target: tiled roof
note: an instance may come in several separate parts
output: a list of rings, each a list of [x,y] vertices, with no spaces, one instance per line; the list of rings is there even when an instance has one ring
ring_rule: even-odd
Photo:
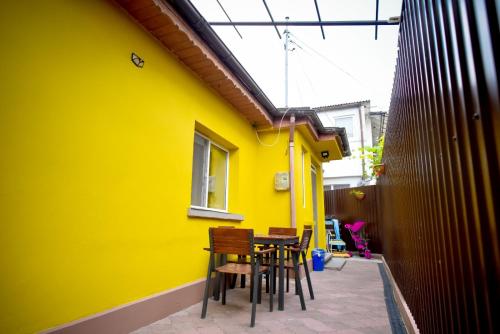
[[[322,106],[311,108],[314,109],[317,111],[325,111],[335,109],[340,109],[348,107],[359,106],[360,106],[364,104],[370,103],[370,100],[364,100],[360,101],[350,102],[333,105]]]

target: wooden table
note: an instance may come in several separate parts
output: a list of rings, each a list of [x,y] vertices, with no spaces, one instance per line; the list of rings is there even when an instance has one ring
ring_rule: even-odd
[[[284,261],[285,245],[293,245],[299,243],[299,236],[273,235],[268,235],[256,234],[254,237],[254,241],[256,244],[271,245],[277,245],[279,249],[279,276],[278,299],[278,310],[284,310]],[[300,278],[298,281],[300,285]]]

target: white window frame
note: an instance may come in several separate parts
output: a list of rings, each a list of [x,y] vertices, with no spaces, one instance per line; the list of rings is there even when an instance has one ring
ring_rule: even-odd
[[[197,135],[208,141],[208,147],[207,154],[205,157],[207,163],[206,164],[204,174],[205,175],[204,179],[205,185],[202,185],[202,189],[205,188],[204,201],[205,199],[205,206],[199,206],[191,204],[190,207],[196,209],[228,213],[228,200],[229,178],[229,151],[225,148],[218,144],[214,142],[208,137],[196,131],[195,130],[195,135]],[[225,192],[225,210],[220,209],[210,208],[208,206],[208,193],[209,187],[208,183],[209,181],[210,155],[212,144],[226,153],[226,169]],[[191,193],[193,190],[191,187]]]
[[[346,134],[348,138],[354,138],[355,136],[354,117],[355,119],[354,115],[343,115],[341,116],[334,117],[335,125],[337,128],[337,120],[341,120],[350,119],[352,122],[352,127],[351,125],[352,131],[351,135],[349,135],[346,128]]]
[[[306,208],[306,191],[305,172],[305,158],[306,152],[303,147],[302,150],[302,190],[303,204],[303,208]]]

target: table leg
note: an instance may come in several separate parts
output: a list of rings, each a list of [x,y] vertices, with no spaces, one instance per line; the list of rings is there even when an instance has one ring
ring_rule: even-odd
[[[284,309],[284,243],[282,240],[279,244],[279,281],[278,302],[278,310],[283,311]]]

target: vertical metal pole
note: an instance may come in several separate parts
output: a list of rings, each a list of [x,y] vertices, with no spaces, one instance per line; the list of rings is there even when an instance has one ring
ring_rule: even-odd
[[[289,146],[289,168],[290,176],[289,174],[290,182],[290,212],[291,216],[290,227],[296,227],[296,210],[295,185],[294,158],[295,160],[294,143],[295,117],[296,116],[292,113],[290,117],[290,123]],[[288,63],[289,41],[289,31],[287,25],[284,32],[285,38],[285,107],[288,108]],[[290,17],[286,17],[287,23]]]
[[[296,226],[296,200],[295,177],[295,170],[294,165],[295,159],[294,142],[295,120],[295,115],[292,113],[290,117],[289,150],[289,160],[290,182],[290,211],[291,217],[290,226],[294,229]]]
[[[288,108],[288,61],[289,41],[289,34],[288,25],[287,25],[284,32],[285,38],[285,107]],[[290,17],[285,17],[286,21],[288,22],[289,18]]]
[[[366,178],[366,170],[365,153],[364,144],[365,146],[364,139],[364,107],[360,106],[358,111],[359,113],[360,132],[361,146],[361,152],[362,158],[361,162],[362,166],[362,180],[364,181]]]

